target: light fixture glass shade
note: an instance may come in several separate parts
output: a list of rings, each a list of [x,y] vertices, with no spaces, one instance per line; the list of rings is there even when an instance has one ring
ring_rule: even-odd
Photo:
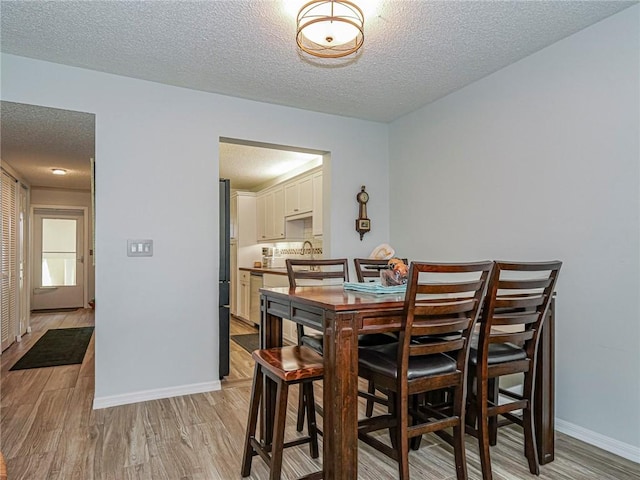
[[[52,168],[52,173],[56,175],[66,175],[67,173],[68,172],[64,169],[58,168],[54,168],[53,170]]]
[[[298,14],[297,21],[297,43],[300,48],[307,53],[321,58],[333,58],[344,57],[357,51],[362,45],[364,41],[364,16],[362,10],[352,2],[345,0],[340,1],[316,0],[304,5]]]

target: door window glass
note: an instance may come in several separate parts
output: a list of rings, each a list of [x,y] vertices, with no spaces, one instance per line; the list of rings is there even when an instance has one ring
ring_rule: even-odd
[[[76,286],[76,220],[64,219],[50,219],[44,218],[42,226],[42,286]]]

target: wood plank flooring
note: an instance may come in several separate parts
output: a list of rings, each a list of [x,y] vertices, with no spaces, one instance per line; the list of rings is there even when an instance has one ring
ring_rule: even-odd
[[[47,329],[93,325],[93,311],[81,309],[75,312],[32,315],[32,332],[2,354],[0,373],[0,447],[6,458],[10,480],[117,480],[130,479],[153,480],[224,480],[241,478],[239,473],[253,367],[250,354],[231,341],[231,372],[220,391],[153,401],[92,411],[94,384],[94,339],[90,344],[83,364],[9,372],[9,368],[24,354]],[[556,445],[556,461],[541,467],[540,480],[630,480],[640,478],[639,465],[558,433]],[[498,445],[492,449],[494,479],[499,480],[521,480],[537,478],[529,473],[523,453],[521,432],[517,426],[500,429]],[[410,453],[411,474],[414,479],[455,479],[451,449],[435,437],[425,436],[420,451]],[[359,479],[391,480],[397,478],[395,463],[360,443],[359,460]],[[320,469],[320,461],[310,459],[306,448],[302,446],[284,451],[283,479],[290,479]],[[467,454],[470,480],[481,479],[477,446],[473,438],[467,438]],[[267,479],[269,474],[262,460],[255,456],[251,478],[256,480]],[[296,394],[292,391],[287,436],[294,435]],[[231,334],[251,333],[255,329],[237,321],[232,321]],[[316,391],[321,399],[321,384]]]

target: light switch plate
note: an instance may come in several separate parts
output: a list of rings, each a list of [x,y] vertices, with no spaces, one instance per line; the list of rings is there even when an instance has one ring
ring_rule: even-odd
[[[148,257],[153,256],[153,240],[149,239],[127,239],[127,256],[132,257]]]

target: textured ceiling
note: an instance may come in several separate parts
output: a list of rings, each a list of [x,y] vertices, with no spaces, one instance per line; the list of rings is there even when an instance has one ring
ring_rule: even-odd
[[[0,108],[0,158],[11,166],[33,186],[88,190],[90,186],[90,159],[95,157],[95,115],[91,114],[2,101]],[[62,168],[67,170],[67,176],[52,175],[51,168]]]
[[[220,166],[219,170],[220,178],[230,178],[231,189],[246,190],[253,190],[261,186],[269,180],[284,175],[289,172],[307,170],[316,166],[320,156],[317,154],[313,154],[282,150],[275,148],[267,148],[260,146],[232,143],[222,141],[219,145]]]
[[[295,10],[304,0],[208,1],[1,1],[0,46],[2,52],[173,85],[310,110],[382,122],[388,122],[446,95],[623,9],[638,2],[596,1],[438,1],[369,0],[360,4],[367,7],[364,47],[355,55],[341,60],[323,60],[312,58],[298,51],[295,41]]]

